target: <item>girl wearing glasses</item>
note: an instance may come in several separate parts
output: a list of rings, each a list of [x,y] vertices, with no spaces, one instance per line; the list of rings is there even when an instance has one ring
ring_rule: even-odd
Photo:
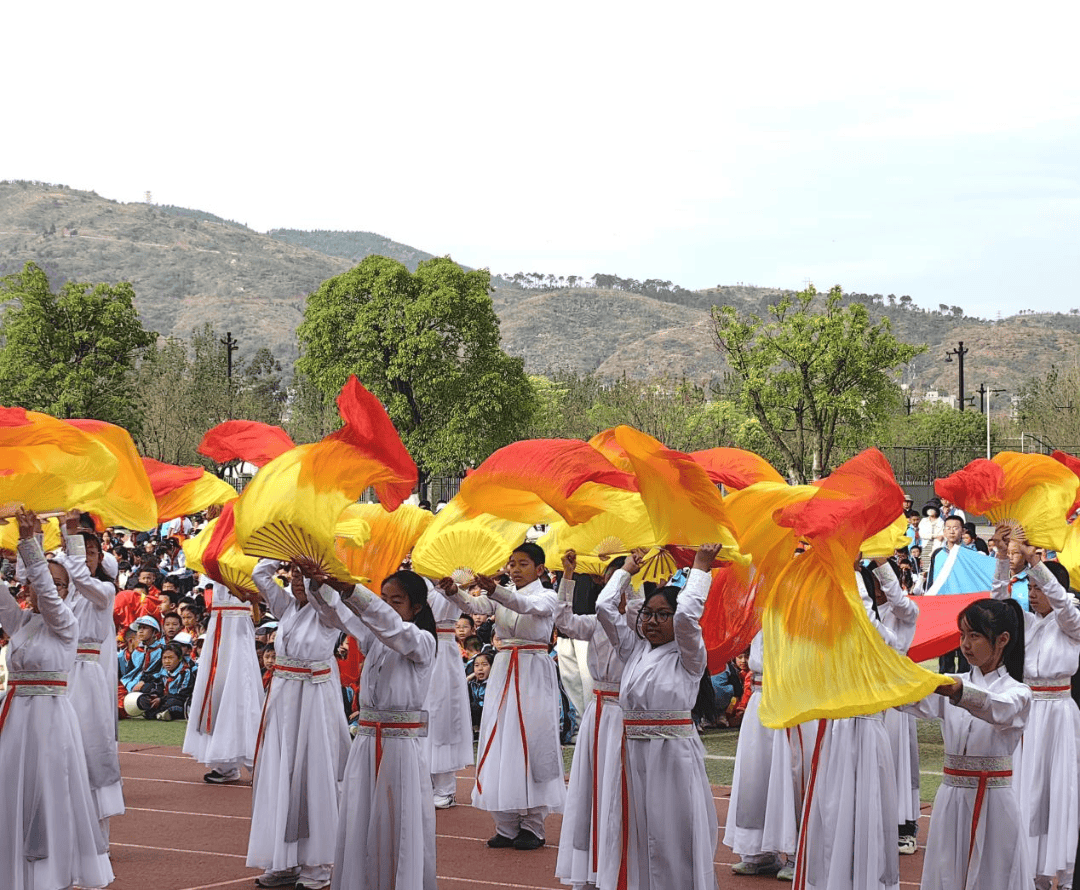
[[[641,552],[635,551],[613,576],[597,602],[597,616],[625,665],[619,698],[625,731],[611,755],[623,768],[609,770],[602,822],[609,827],[599,865],[598,886],[625,886],[634,890],[676,887],[688,890],[716,890],[717,885],[713,861],[718,833],[716,811],[704,763],[704,749],[694,726],[694,716],[712,717],[715,704],[700,623],[711,582],[709,570],[720,547],[713,543],[700,546],[685,588],[664,587],[648,596],[632,628],[618,611],[621,588],[640,567]]]

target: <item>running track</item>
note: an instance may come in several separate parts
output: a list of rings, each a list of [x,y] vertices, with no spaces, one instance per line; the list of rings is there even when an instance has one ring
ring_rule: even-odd
[[[252,887],[259,871],[244,866],[250,819],[251,789],[247,783],[214,787],[201,781],[205,768],[173,747],[121,743],[121,762],[127,813],[111,822],[111,857],[116,877],[113,890],[211,890]],[[502,888],[509,890],[545,890],[563,887],[553,877],[561,818],[555,815],[547,820],[548,845],[539,851],[490,850],[484,842],[494,832],[489,815],[464,804],[436,814],[438,887],[448,890]],[[788,886],[769,878],[735,877],[729,867],[738,859],[720,843],[715,858],[721,890],[742,890]],[[900,856],[902,890],[913,890],[918,886],[930,807],[925,806],[920,823],[920,849],[914,856]],[[722,833],[730,789],[715,786],[714,792]],[[474,780],[463,771],[458,780],[458,799],[468,801]]]

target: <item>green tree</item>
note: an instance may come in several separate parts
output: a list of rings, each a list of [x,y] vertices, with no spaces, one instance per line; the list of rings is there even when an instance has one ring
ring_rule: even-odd
[[[1080,362],[1076,353],[1062,357],[1066,360],[1062,365],[1054,364],[1044,377],[1028,379],[1021,388],[1018,417],[1023,431],[1037,435],[1047,447],[1051,446],[1072,452],[1080,448]]]
[[[801,293],[784,296],[778,304],[769,306],[766,318],[738,313],[733,307],[713,307],[715,340],[732,371],[730,381],[736,401],[757,420],[761,431],[775,447],[792,479],[805,483],[831,467],[840,444],[853,433],[866,444],[899,402],[899,389],[889,374],[925,349],[897,341],[886,318],[873,325],[866,306],[860,303],[844,304],[840,287],[835,287],[821,300],[813,286]]]
[[[298,334],[302,354],[296,366],[326,397],[337,393],[352,373],[383,403],[420,470],[422,488],[430,474],[456,473],[483,460],[494,450],[518,439],[531,422],[537,401],[520,359],[508,357],[499,347],[499,327],[490,296],[490,274],[487,270],[466,271],[446,257],[422,261],[413,274],[401,263],[379,256],[369,256],[351,271],[327,280],[308,299]]]
[[[53,294],[46,273],[34,263],[27,263],[21,272],[0,279],[0,304],[7,303],[0,326],[0,401],[64,418],[91,418],[107,421],[137,431],[138,419],[133,372],[138,355],[154,343],[156,335],[144,329],[134,305],[134,291],[129,283],[95,285],[70,281]]]
[[[148,456],[171,463],[212,465],[197,453],[198,443],[207,430],[228,419],[256,420],[275,425],[281,424],[286,401],[280,366],[266,349],[260,348],[250,359],[234,358],[232,379],[228,377],[226,348],[217,332],[208,324],[194,332],[188,342],[172,338],[163,340],[145,353],[137,371],[139,405],[141,413],[141,429],[137,439],[141,451]]]
[[[917,404],[910,415],[899,413],[889,421],[882,433],[882,441],[898,448],[883,447],[899,477],[928,480],[946,476],[961,469],[974,459],[986,456],[987,416],[977,411],[960,411],[940,403]],[[991,424],[991,454],[1001,450],[1002,432],[998,424]]]

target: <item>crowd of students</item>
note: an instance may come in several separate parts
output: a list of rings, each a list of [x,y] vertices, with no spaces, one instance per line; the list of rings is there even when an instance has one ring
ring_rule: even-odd
[[[253,575],[257,596],[194,575],[184,566],[179,538],[198,529],[185,523],[133,540],[115,529],[98,538],[87,516],[64,516],[62,548],[46,557],[35,516],[20,510],[18,556],[8,552],[0,592],[0,621],[6,633],[7,691],[0,713],[0,768],[19,779],[1,792],[11,823],[0,846],[4,885],[22,888],[108,885],[108,819],[123,812],[114,718],[188,719],[183,749],[209,767],[207,783],[232,783],[251,770],[254,805],[247,857],[261,887],[435,887],[434,811],[457,805],[457,771],[476,764],[471,804],[490,813],[495,827],[489,847],[529,851],[545,846],[547,815],[564,813],[555,875],[571,887],[715,889],[714,853],[720,832],[698,727],[742,724],[724,841],[740,858],[735,874],[799,878],[807,888],[899,888],[898,855],[913,852],[920,805],[915,715],[943,721],[946,776],[934,807],[923,877],[927,888],[1071,888],[1077,840],[1079,711],[1068,694],[1080,653],[1080,613],[1068,592],[1068,575],[1007,524],[995,530],[993,599],[975,602],[960,614],[961,650],[971,668],[924,701],[879,714],[770,731],[759,721],[764,637],[710,679],[700,623],[718,545],[703,545],[677,585],[637,584],[641,553],[613,559],[601,580],[582,577],[573,551],[559,555],[562,571],[552,577],[542,548],[526,541],[513,550],[502,577],[476,576],[468,589],[402,569],[384,580],[378,593],[328,576],[314,563],[260,561]],[[855,570],[870,621],[887,644],[902,653],[911,645],[918,609],[900,559],[881,559]],[[556,637],[585,643],[587,681],[580,709],[571,702],[553,651]],[[1025,612],[1010,593],[1018,554],[1025,564],[1031,609]],[[51,757],[29,757],[35,739],[48,739],[66,766],[59,776]],[[580,609],[579,585],[601,587],[592,607]],[[568,784],[561,747],[577,736]],[[38,809],[18,803],[32,789]]]

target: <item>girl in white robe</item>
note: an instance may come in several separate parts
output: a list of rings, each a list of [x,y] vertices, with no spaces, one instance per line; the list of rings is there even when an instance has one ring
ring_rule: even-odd
[[[1032,691],[1017,678],[1023,676],[1024,628],[1020,604],[1013,601],[977,600],[960,613],[961,649],[971,668],[924,700],[903,708],[918,717],[941,720],[945,751],[945,776],[934,800],[922,876],[921,890],[1031,890],[1033,876],[1027,845],[1023,840],[1019,802],[1012,785],[1011,756],[1022,736],[1032,702]]]
[[[494,615],[494,632],[500,645],[487,685],[480,728],[476,780],[472,800],[472,806],[492,812],[497,834],[488,841],[489,846],[532,850],[545,843],[544,820],[549,813],[562,810],[566,793],[559,733],[559,697],[557,667],[547,653],[552,637],[557,599],[554,591],[544,588],[537,577],[545,559],[542,548],[534,544],[523,544],[512,553],[508,568],[517,590],[506,589],[479,575],[476,580],[488,593],[474,597],[460,592],[450,578],[440,580],[438,586],[462,611],[482,615]]]
[[[310,588],[311,601],[357,641],[365,657],[358,702],[359,730],[350,751],[344,774],[332,887],[336,890],[428,890],[435,889],[435,822],[430,771],[422,740],[428,719],[421,709],[428,691],[437,648],[434,619],[428,606],[426,583],[415,573],[403,571],[386,578],[379,598],[361,585],[351,588],[332,581]]]
[[[619,699],[623,662],[596,615],[578,615],[573,612],[575,554],[570,550],[563,559],[563,578],[560,584],[555,626],[561,637],[589,642],[587,660],[592,689],[582,717],[572,763],[562,824],[555,875],[565,884],[578,888],[596,887],[599,850],[607,845],[607,825],[600,817],[604,809],[600,797],[609,785],[608,774],[620,765],[608,756],[621,745],[622,721]],[[624,571],[616,581],[613,576],[607,583],[621,585],[613,595],[623,612],[630,592],[629,577]],[[609,570],[612,576],[622,564],[621,559]]]
[[[65,600],[80,624],[76,662],[69,676],[69,694],[78,716],[90,784],[102,831],[107,841],[109,834],[109,817],[125,813],[115,723],[116,697],[116,658],[113,610],[116,588],[112,582],[103,579],[100,569],[101,549],[95,536],[79,534],[76,520],[68,523],[64,556],[58,558],[70,577],[69,597]]]
[[[759,631],[751,642],[748,664],[752,674],[753,691],[747,703],[739,733],[731,794],[723,842],[740,856],[740,862],[732,867],[736,874],[774,874],[787,867],[784,858],[793,860],[798,841],[796,801],[801,795],[796,792],[791,737],[788,732],[769,729],[763,726],[759,717],[763,664],[763,632]]]
[[[350,738],[340,695],[340,682],[334,651],[339,634],[338,627],[307,602],[303,579],[297,572],[294,578],[302,601],[275,581],[278,562],[262,559],[252,576],[270,611],[278,618],[275,646],[276,661],[265,704],[253,778],[252,815],[246,865],[265,869],[255,884],[266,887],[302,885],[311,888],[328,887],[336,851],[339,785],[349,751]]]
[[[75,662],[79,636],[79,622],[59,594],[56,583],[67,593],[68,578],[61,566],[48,564],[33,533],[34,516],[21,511],[18,515],[20,530],[19,553],[31,587],[31,611],[22,610],[4,583],[0,581],[0,624],[11,638],[8,645],[9,689],[0,706],[0,809],[5,816],[0,836],[0,885],[7,890],[55,890],[72,886],[105,887],[114,877],[91,791],[76,712],[66,686]]]
[[[632,630],[618,610],[618,593],[639,567],[635,554],[617,571],[597,602],[597,616],[624,662],[620,698],[624,727],[623,739],[606,755],[623,768],[608,770],[601,819],[606,823],[605,846],[600,855],[597,885],[603,887],[625,886],[631,890],[716,890],[714,861],[718,832],[716,809],[704,762],[704,749],[690,716],[700,694],[707,669],[707,655],[699,623],[712,580],[709,571],[719,545],[705,545],[699,550],[684,589],[663,588],[645,599],[638,623],[645,637]]]
[[[1071,889],[1077,848],[1080,750],[1080,712],[1070,694],[1072,677],[1080,659],[1080,612],[1062,584],[1068,581],[1067,572],[1059,565],[1060,581],[1036,554],[1034,548],[1021,545],[1029,559],[1028,578],[1031,611],[1024,612],[1025,632],[1024,681],[1032,690],[1032,706],[1020,745],[1014,754],[1014,786],[1017,790],[1037,889],[1049,888],[1056,877],[1059,890]],[[1010,564],[1005,547],[1000,547],[992,589],[994,599],[1009,599]]]
[[[818,756],[818,769],[812,798],[804,806],[804,818],[799,842],[805,867],[805,887],[820,890],[899,890],[899,873],[896,775],[883,712],[869,715],[826,721]],[[875,614],[862,574],[856,571],[856,582],[869,618],[886,643],[896,649],[897,637]]]
[[[908,855],[915,853],[918,820],[921,813],[920,780],[920,763],[915,718],[910,714],[891,707],[884,714],[886,732],[891,744],[897,791],[898,851]],[[873,571],[880,594],[878,598],[878,613],[881,624],[892,632],[896,651],[906,655],[914,638],[919,612],[916,602],[903,589],[892,565],[880,560]]]
[[[234,596],[225,585],[213,581],[213,595],[210,620],[193,692],[182,751],[211,768],[204,778],[207,782],[219,783],[239,780],[242,766],[252,767],[257,741],[264,690],[254,640],[254,627],[249,603]]]
[[[473,735],[468,690],[459,647],[455,635],[456,622],[461,614],[461,609],[432,586],[428,593],[428,601],[437,624],[438,648],[429,691],[424,707],[428,714],[428,734],[424,740],[431,771],[435,806],[440,809],[456,805],[456,771],[473,764]]]

